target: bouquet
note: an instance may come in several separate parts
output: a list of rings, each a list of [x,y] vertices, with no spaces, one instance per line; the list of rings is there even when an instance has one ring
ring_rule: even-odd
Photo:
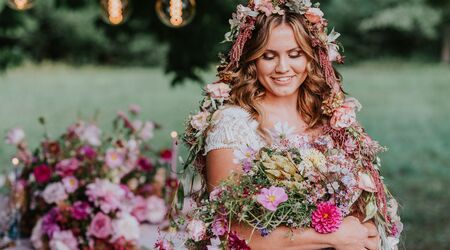
[[[279,226],[285,226],[291,229],[309,227],[322,234],[337,231],[344,217],[350,215],[359,216],[364,222],[373,218],[382,237],[382,249],[393,249],[397,243],[401,228],[401,223],[397,213],[397,203],[385,188],[382,195],[388,197],[386,218],[383,211],[377,207],[377,190],[373,174],[355,157],[351,157],[350,152],[356,153],[355,148],[341,148],[329,133],[315,138],[290,134],[292,130],[287,125],[277,124],[270,133],[273,143],[258,150],[247,147],[235,151],[235,161],[242,166],[242,173],[235,173],[225,180],[200,202],[199,206],[188,220],[187,231],[189,238],[187,246],[194,249],[210,248],[229,249],[249,249],[246,242],[231,230],[231,223],[243,223],[253,228],[253,232],[266,236]],[[383,149],[372,140],[366,139],[366,145],[359,145],[363,148],[379,151]]]
[[[22,207],[22,217],[27,219],[21,223],[27,228],[34,225],[30,236],[35,249],[139,249],[138,243],[141,223],[160,223],[166,219],[167,205],[177,187],[178,180],[169,174],[169,164],[172,156],[170,150],[154,151],[147,142],[153,137],[154,129],[158,127],[153,122],[136,119],[140,109],[133,105],[129,111],[132,118],[120,111],[113,122],[113,133],[106,137],[94,122],[79,121],[72,125],[57,139],[52,139],[46,135],[40,146],[31,153],[26,145],[24,132],[20,129],[12,129],[7,136],[7,143],[17,146],[17,159],[23,164],[23,168],[15,184],[16,188],[25,189]],[[44,120],[40,119],[41,123],[45,124]]]

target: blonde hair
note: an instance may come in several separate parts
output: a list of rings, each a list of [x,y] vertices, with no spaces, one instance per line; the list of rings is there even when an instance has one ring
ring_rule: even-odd
[[[257,78],[256,60],[263,55],[272,30],[277,27],[283,24],[287,24],[293,29],[296,41],[307,58],[307,76],[300,88],[297,108],[301,116],[308,126],[308,128],[314,128],[323,124],[327,117],[322,112],[322,103],[325,97],[330,94],[331,89],[326,82],[320,66],[318,57],[312,45],[312,40],[308,30],[306,28],[306,20],[302,15],[295,13],[288,12],[283,15],[272,15],[268,16],[262,15],[258,16],[256,22],[252,37],[245,45],[241,59],[240,66],[233,75],[231,95],[230,98],[232,104],[240,106],[249,112],[254,119],[261,119],[263,114],[256,101],[263,99],[265,93],[265,89],[259,82]],[[265,139],[268,139],[267,133],[262,129],[261,122],[258,131]],[[342,77],[335,71],[339,80]]]

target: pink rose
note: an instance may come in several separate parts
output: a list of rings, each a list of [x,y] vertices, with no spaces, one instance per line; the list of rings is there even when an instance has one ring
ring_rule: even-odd
[[[133,208],[131,213],[139,222],[143,222],[147,220],[147,202],[144,198],[140,196],[136,196],[133,202]]]
[[[33,174],[37,183],[41,183],[40,184],[48,182],[51,177],[52,173],[52,171],[50,167],[44,164],[38,166],[33,169]]]
[[[376,186],[371,176],[370,175],[365,173],[359,172],[358,175],[358,187],[361,189],[372,193],[377,191]]]
[[[189,238],[197,242],[203,240],[206,234],[206,226],[203,221],[195,219],[192,219],[187,226],[187,233]]]
[[[319,8],[309,8],[307,12],[306,11],[305,16],[308,20],[310,22],[314,24],[319,22],[321,21],[324,14]]]
[[[65,190],[64,186],[61,182],[57,182],[48,185],[41,194],[46,203],[50,204],[54,203],[58,203],[68,198],[68,196]]]
[[[88,230],[88,234],[98,238],[101,239],[105,239],[112,234],[112,226],[111,219],[106,215],[100,212],[99,211],[94,217],[90,225]]]
[[[231,89],[228,84],[226,84],[221,82],[219,83],[208,84],[206,87],[206,90],[210,95],[212,98],[217,99],[222,99],[227,100],[229,97],[229,93],[231,90]]]
[[[208,122],[207,120],[210,113],[208,112],[199,112],[199,113],[193,116],[191,121],[190,123],[194,129],[201,131],[207,127]]]
[[[265,188],[261,189],[261,193],[257,195],[257,200],[262,206],[271,211],[276,211],[279,204],[288,200],[288,197],[283,188],[279,187],[271,186],[269,189]]]
[[[59,175],[63,177],[73,175],[76,170],[78,169],[80,164],[78,160],[74,158],[71,158],[63,160],[56,164],[56,170]]]
[[[342,57],[338,51],[339,50],[339,46],[336,44],[331,43],[331,44],[328,45],[328,57],[330,62],[339,61],[343,58]]]

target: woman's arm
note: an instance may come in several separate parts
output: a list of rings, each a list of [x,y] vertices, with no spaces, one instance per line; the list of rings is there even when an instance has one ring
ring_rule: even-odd
[[[237,231],[240,237],[249,240],[251,249],[310,249],[333,248],[341,250],[348,249],[365,249],[365,243],[368,238],[368,229],[360,223],[356,217],[351,216],[345,218],[339,230],[330,234],[320,234],[309,228],[291,231],[288,227],[280,227],[273,231],[268,236],[262,237],[256,230],[252,235],[252,229],[248,226],[240,224],[236,224],[232,226],[233,230]],[[241,172],[241,167],[233,162],[234,155],[232,149],[219,149],[208,152],[207,157],[207,188],[209,192],[233,172]]]

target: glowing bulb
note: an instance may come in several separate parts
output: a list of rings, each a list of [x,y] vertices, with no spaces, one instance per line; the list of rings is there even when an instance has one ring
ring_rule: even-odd
[[[196,3],[195,0],[158,0],[156,3],[156,9],[158,16],[163,23],[168,26],[173,28],[177,28],[182,27],[190,23],[195,15],[195,7]]]
[[[31,8],[32,7],[33,7],[35,0],[8,0],[8,6],[9,6],[14,9],[19,11],[23,11]]]
[[[19,164],[20,162],[18,158],[12,158],[12,160],[11,161],[14,166],[20,165]]]
[[[175,131],[172,131],[170,134],[170,135],[172,138],[176,138],[178,135],[179,134]]]
[[[129,12],[128,8],[129,6],[128,4],[128,0],[101,0],[102,12],[102,17],[103,15],[105,21],[113,25],[118,25],[124,23]]]

